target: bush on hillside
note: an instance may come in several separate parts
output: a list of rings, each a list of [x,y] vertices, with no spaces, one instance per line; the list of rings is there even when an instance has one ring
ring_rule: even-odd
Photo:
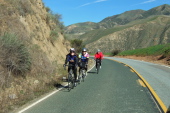
[[[50,41],[54,46],[54,42],[57,40],[58,34],[58,33],[55,29],[54,31],[51,31],[49,41],[50,39]]]
[[[17,36],[13,34],[5,33],[4,35],[0,37],[0,48],[1,46],[0,55],[1,64],[5,69],[6,67],[8,71],[13,73],[15,75],[23,75],[30,70],[31,66],[31,58],[29,52],[27,48],[21,41],[22,40],[19,40]]]
[[[77,54],[78,53],[82,51],[80,50],[84,47],[83,42],[82,40],[78,39],[73,39],[75,40],[71,40],[71,46],[76,49]]]
[[[121,51],[117,49],[116,50],[112,50],[111,53],[112,56],[118,55]]]
[[[52,10],[48,7],[45,7],[46,10],[49,14],[51,11]]]
[[[46,23],[50,26],[51,30],[58,29],[58,31],[62,33],[63,35],[64,33],[64,26],[62,21],[61,23],[62,16],[61,15],[56,13],[55,15],[48,6],[47,8],[46,6],[46,10],[48,13],[47,14]]]
[[[30,0],[32,1],[24,0],[10,0],[6,1],[9,2],[9,3],[14,5],[16,7],[11,7],[13,12],[15,12],[15,10],[18,10],[20,15],[24,16],[28,13],[29,14],[33,14],[33,12],[32,8],[30,4],[31,1],[31,3],[34,1]]]

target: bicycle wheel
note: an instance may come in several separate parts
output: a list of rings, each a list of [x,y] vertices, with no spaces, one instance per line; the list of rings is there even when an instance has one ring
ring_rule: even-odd
[[[97,75],[99,72],[99,67],[100,67],[98,62],[97,65]]]
[[[68,91],[72,90],[71,89],[71,76],[69,72],[68,77]]]
[[[83,83],[85,79],[86,74],[85,76],[85,70],[83,68],[82,73],[82,79]]]
[[[78,82],[80,85],[82,78],[82,76],[81,69],[78,77]]]
[[[74,80],[72,68],[69,72],[68,77],[68,89],[69,91],[74,88]]]
[[[71,73],[71,88],[74,89],[75,84],[74,75],[75,74]]]

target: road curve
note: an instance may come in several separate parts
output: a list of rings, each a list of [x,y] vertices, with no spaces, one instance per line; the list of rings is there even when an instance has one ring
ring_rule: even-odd
[[[160,65],[152,63],[151,63],[137,60],[121,58],[112,57],[108,57],[106,58],[111,59],[122,62],[126,64],[131,66],[132,67],[147,81],[154,90],[159,97],[163,102],[165,105],[167,110],[170,106],[170,67],[168,66]]]
[[[148,90],[145,86],[141,86],[141,82],[138,76],[128,67],[127,66],[111,60],[105,59],[104,59],[102,63],[102,68],[99,73],[100,74],[96,74],[95,68],[88,72],[88,76],[86,78],[84,83],[82,83],[70,92],[68,92],[66,88],[64,88],[58,92],[53,94],[53,95],[46,99],[38,103],[22,112],[23,113],[160,113],[159,109],[158,108],[154,102]]]

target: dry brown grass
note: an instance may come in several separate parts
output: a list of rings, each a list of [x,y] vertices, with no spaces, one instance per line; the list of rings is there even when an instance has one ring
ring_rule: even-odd
[[[49,58],[52,58],[50,52],[51,48],[47,48],[48,52],[44,51],[45,46],[49,44],[46,40],[47,36],[50,36],[50,25],[54,26],[53,21],[49,21],[53,23],[46,24],[46,20],[47,16],[43,9],[36,5],[41,5],[34,0],[3,0],[0,4],[0,37],[6,32],[14,34],[17,34],[18,40],[22,40],[24,45],[28,48],[28,51],[31,57],[32,61],[31,67],[29,72],[25,73],[25,76],[17,76],[13,72],[10,77],[8,77],[9,73],[7,69],[0,64],[0,91],[1,89],[0,96],[0,113],[6,113],[15,109],[28,102],[29,101],[34,99],[50,91],[55,88],[55,84],[62,84],[62,78],[66,73],[61,64],[60,66],[58,62],[63,59],[61,58],[57,58],[58,61],[54,61]],[[49,34],[43,32],[41,27],[44,23],[45,31],[49,30]],[[40,44],[40,45],[33,44],[33,39]],[[63,46],[60,50],[63,52]],[[38,13],[35,16],[34,13],[34,12]],[[0,54],[3,55],[3,54],[0,50]],[[41,13],[39,17],[38,10],[40,14]],[[63,56],[60,54],[62,58]],[[58,57],[57,55],[54,57]],[[2,61],[0,58],[0,62]],[[59,44],[61,43],[56,43]],[[57,48],[52,48],[55,49]]]

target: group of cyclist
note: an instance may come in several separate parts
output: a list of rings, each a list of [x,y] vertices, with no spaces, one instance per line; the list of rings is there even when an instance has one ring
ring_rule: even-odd
[[[81,70],[82,66],[86,66],[84,67],[87,73],[88,67],[88,63],[90,55],[87,53],[87,49],[85,48],[83,48],[81,53],[78,55],[77,56],[76,52],[74,48],[71,48],[69,53],[66,55],[65,64],[63,65],[64,67],[68,64],[66,63],[69,63],[68,68],[68,73],[72,67],[74,75],[75,82],[76,80],[77,82],[77,69],[79,66],[79,74],[80,72],[80,68]],[[100,65],[100,69],[101,67],[101,61],[103,58],[103,53],[98,49],[95,55],[94,56],[95,61],[97,59],[99,59]]]

